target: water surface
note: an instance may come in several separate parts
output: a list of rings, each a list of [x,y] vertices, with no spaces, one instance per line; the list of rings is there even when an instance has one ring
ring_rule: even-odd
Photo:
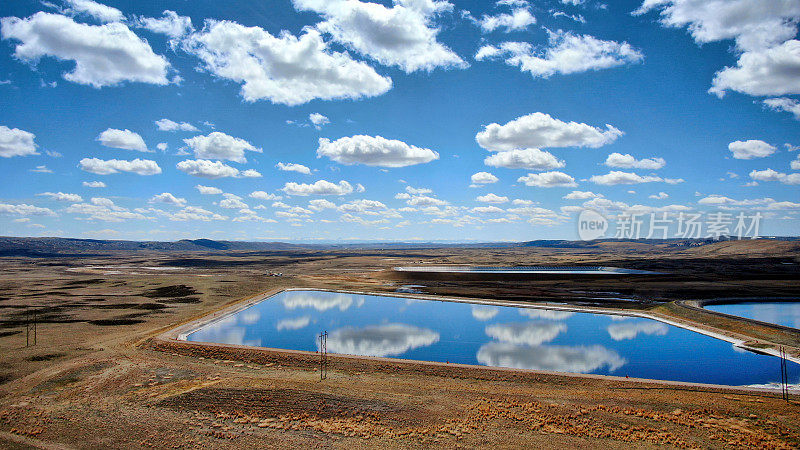
[[[321,331],[328,331],[327,351],[335,353],[566,372],[598,374],[732,385],[766,384],[780,381],[779,360],[774,357],[756,354],[732,347],[730,343],[649,319],[622,316],[539,309],[508,307],[319,291],[285,291],[193,332],[186,338],[191,341],[234,344],[309,351],[317,351],[317,337]],[[800,366],[790,363],[790,381],[800,381]]]
[[[707,309],[727,314],[766,322],[800,329],[800,302],[753,302],[751,303],[721,304],[717,305],[705,305]]]

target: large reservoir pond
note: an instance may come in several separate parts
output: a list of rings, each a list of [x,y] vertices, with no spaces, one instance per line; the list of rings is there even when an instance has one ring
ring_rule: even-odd
[[[319,291],[285,291],[201,328],[186,336],[189,341],[246,345],[316,352],[319,332],[328,331],[327,352],[334,353],[578,373],[585,373],[731,385],[771,384],[780,380],[780,364],[778,358],[747,352],[733,347],[730,343],[649,319],[564,311],[479,305],[475,304]],[[789,378],[792,383],[800,382],[800,366],[789,362]]]
[[[766,303],[755,302],[751,303],[724,304],[714,305],[706,305],[705,308],[710,310],[727,314],[761,321],[800,329],[800,302],[776,302]]]

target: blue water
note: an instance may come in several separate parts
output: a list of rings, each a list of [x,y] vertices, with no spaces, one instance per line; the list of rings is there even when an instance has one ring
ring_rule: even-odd
[[[800,302],[768,302],[758,303],[754,302],[752,303],[745,303],[714,305],[708,305],[704,307],[710,310],[732,315],[800,329]]]
[[[649,319],[586,313],[483,305],[318,291],[285,291],[198,330],[186,337],[191,341],[234,344],[309,351],[317,351],[317,337],[321,331],[328,331],[327,351],[336,353],[579,373],[586,373],[732,385],[765,384],[780,381],[779,360],[774,357],[755,354],[734,348],[730,343]],[[790,382],[800,381],[800,366],[789,363]]]

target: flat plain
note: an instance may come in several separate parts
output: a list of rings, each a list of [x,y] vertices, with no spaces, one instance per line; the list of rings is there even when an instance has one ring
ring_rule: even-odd
[[[603,243],[579,248],[390,246],[378,247],[174,250],[156,249],[9,252],[0,261],[0,446],[54,448],[146,447],[177,448],[264,446],[366,447],[499,446],[649,448],[659,446],[689,448],[730,447],[796,448],[800,445],[800,410],[796,397],[787,402],[776,392],[738,390],[603,377],[416,364],[369,363],[332,358],[327,380],[321,381],[313,358],[297,358],[278,354],[164,345],[159,336],[171,329],[263,293],[293,287],[394,293],[402,285],[416,284],[424,294],[526,303],[551,303],[646,311],[748,340],[754,347],[784,346],[794,358],[800,356],[800,332],[714,314],[694,306],[698,300],[725,298],[800,298],[800,242],[760,240],[716,243],[690,247],[642,243]],[[396,266],[421,264],[526,265],[598,265],[657,271],[665,275],[648,277],[504,280],[419,279],[390,270]],[[26,346],[26,327],[36,318],[36,345]]]

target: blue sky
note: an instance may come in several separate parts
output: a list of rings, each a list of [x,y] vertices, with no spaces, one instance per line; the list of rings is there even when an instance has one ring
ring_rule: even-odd
[[[582,208],[592,208],[611,218],[624,214],[762,213],[761,235],[797,235],[800,223],[800,151],[800,43],[797,39],[800,6],[795,1],[759,0],[536,1],[506,0],[501,2],[408,0],[376,2],[303,0],[247,2],[176,1],[172,2],[71,0],[59,2],[16,0],[0,4],[0,223],[3,235],[158,240],[189,238],[314,241],[409,240],[497,241],[576,238],[576,217]]]

